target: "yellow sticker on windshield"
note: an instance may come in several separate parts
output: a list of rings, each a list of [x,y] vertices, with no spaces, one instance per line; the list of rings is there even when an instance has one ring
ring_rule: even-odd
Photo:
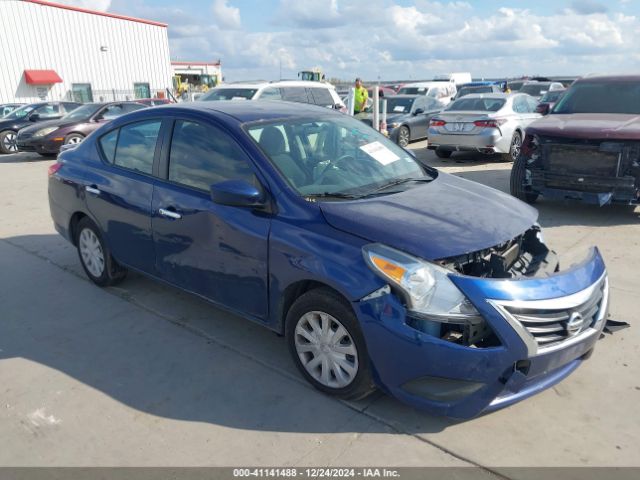
[[[396,161],[400,159],[395,153],[378,141],[370,143],[359,147],[359,148],[377,161],[383,165],[387,165]]]

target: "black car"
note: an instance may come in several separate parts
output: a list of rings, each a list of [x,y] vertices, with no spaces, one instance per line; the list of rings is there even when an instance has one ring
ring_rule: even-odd
[[[80,106],[80,103],[70,102],[39,102],[26,105],[13,111],[6,116],[0,119],[0,153],[5,154],[16,153],[18,150],[16,142],[17,132],[21,129],[36,122],[58,119]]]
[[[400,146],[406,147],[410,141],[426,138],[430,120],[433,115],[442,111],[445,105],[437,99],[423,95],[406,95],[402,94],[386,98],[387,104],[387,130],[391,139]],[[372,114],[368,111],[355,117],[368,124],[372,126]]]

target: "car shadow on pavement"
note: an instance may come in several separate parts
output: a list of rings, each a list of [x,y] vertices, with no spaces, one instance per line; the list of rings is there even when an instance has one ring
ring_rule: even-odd
[[[119,286],[103,289],[95,286],[80,272],[75,251],[68,248],[60,254],[60,238],[55,235],[28,235],[0,240],[0,270],[11,273],[0,278],[0,289],[4,312],[0,324],[0,360],[22,358],[46,366],[145,414],[183,421],[211,423],[239,429],[291,432],[316,432],[429,433],[442,431],[458,421],[428,415],[417,411],[379,392],[359,402],[341,402],[310,388],[293,365],[284,340],[265,328],[221,310],[201,299],[134,273]],[[408,432],[401,426],[403,417],[413,418],[420,417],[419,431]],[[53,382],[51,390],[63,388]],[[67,382],[65,388],[78,388]]]
[[[55,160],[55,156],[47,156],[49,157],[42,156],[36,153],[22,152],[24,153],[6,154],[0,154],[0,164],[5,163],[30,163],[44,161],[50,161]]]

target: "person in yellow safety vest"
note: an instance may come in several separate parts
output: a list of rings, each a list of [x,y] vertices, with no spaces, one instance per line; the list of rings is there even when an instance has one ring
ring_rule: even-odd
[[[367,89],[363,86],[360,78],[356,78],[355,83],[355,90],[354,111],[354,115],[359,113],[365,110],[367,103],[368,98],[368,94]]]

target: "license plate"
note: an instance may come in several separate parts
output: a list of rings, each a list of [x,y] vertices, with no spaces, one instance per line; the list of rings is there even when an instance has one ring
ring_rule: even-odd
[[[461,132],[465,130],[465,125],[466,124],[457,122],[455,123],[449,123],[447,124],[448,130],[455,132]]]

